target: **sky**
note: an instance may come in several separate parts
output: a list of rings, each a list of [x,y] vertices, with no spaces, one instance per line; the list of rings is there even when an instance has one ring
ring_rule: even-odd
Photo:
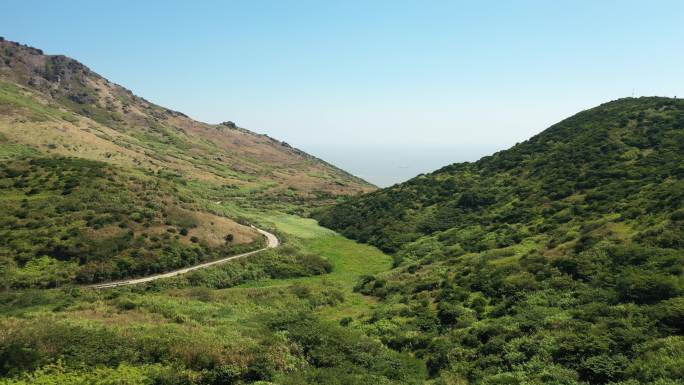
[[[684,1],[577,0],[539,1],[260,1],[65,1],[0,0],[0,36],[43,49],[46,53],[72,56],[107,78],[156,103],[183,112],[196,119],[212,123],[230,120],[241,126],[283,140],[380,185],[388,185],[453,162],[470,161],[522,141],[574,113],[617,98],[631,96],[684,96]]]

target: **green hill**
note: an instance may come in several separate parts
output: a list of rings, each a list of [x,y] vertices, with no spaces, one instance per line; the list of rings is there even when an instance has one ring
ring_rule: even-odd
[[[473,163],[454,164],[401,184],[351,199],[315,214],[322,224],[345,235],[393,253],[396,268],[387,274],[365,277],[355,289],[382,298],[383,307],[361,321],[368,331],[396,350],[410,350],[427,361],[432,375],[444,383],[520,384],[525,383],[602,383],[626,381],[669,384],[683,379],[684,360],[684,179],[684,100],[655,98],[622,99],[585,111],[555,125],[527,141]]]

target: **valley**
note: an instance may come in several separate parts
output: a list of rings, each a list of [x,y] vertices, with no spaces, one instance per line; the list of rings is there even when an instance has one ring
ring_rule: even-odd
[[[673,385],[684,381],[684,103],[677,98],[651,97],[617,99],[579,113],[514,146],[473,162],[454,163],[382,189],[278,140],[252,132],[233,123],[207,124],[150,102],[101,76],[75,60],[0,38],[0,385],[70,385],[383,384],[464,385],[468,384]]]
[[[11,42],[0,41],[0,177],[0,236],[0,384],[128,384],[151,383],[178,384],[216,384],[274,382],[297,384],[323,381],[417,383],[425,376],[422,363],[407,354],[395,352],[348,325],[365,312],[377,302],[352,290],[361,277],[391,269],[391,257],[370,246],[357,244],[305,217],[312,210],[344,196],[375,190],[372,185],[272,138],[252,133],[231,123],[208,125],[150,103],[107,81],[76,61]]]

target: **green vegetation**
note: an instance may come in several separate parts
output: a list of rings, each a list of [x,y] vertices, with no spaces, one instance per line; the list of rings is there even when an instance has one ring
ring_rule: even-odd
[[[684,383],[684,101],[661,98],[622,99],[579,114],[519,145],[474,163],[455,164],[388,189],[348,199],[339,198],[373,190],[372,186],[279,141],[247,131],[230,122],[210,126],[151,103],[106,80],[74,60],[0,39],[0,346],[0,385],[47,384],[153,384],[157,385],[300,384],[342,385],[363,384],[556,384],[667,385]],[[283,245],[241,259],[146,284],[102,290],[89,289],[83,284],[157,273],[262,247],[263,239],[245,224],[253,223],[278,235]],[[321,222],[341,235],[302,216],[312,212]],[[339,205],[320,209],[326,202],[340,201]]]
[[[395,352],[357,329],[342,325],[340,317],[359,307],[368,308],[364,297],[350,289],[362,274],[377,274],[389,267],[392,259],[372,247],[358,244],[336,235],[299,238],[293,233],[283,232],[289,242],[282,247],[247,258],[171,279],[158,281],[145,285],[102,291],[75,288],[14,290],[0,293],[0,376],[0,384],[156,384],[241,384],[260,382],[286,384],[421,384],[426,376],[425,364],[407,354]],[[302,220],[295,231],[310,234],[328,233],[309,220]]]
[[[157,106],[100,77],[81,64],[64,56],[48,56],[35,49],[0,39],[0,311],[0,384],[179,384],[214,385],[259,383],[306,384],[420,384],[426,377],[425,363],[408,353],[393,351],[348,322],[371,307],[374,301],[352,289],[361,276],[380,273],[391,267],[391,258],[374,247],[355,243],[298,215],[341,196],[374,189],[365,182],[272,138],[254,134],[231,123],[211,125],[193,121],[183,114]],[[88,289],[85,284],[157,273],[262,247],[263,239],[246,224],[253,224],[277,233],[284,245],[219,265],[147,284],[101,290]]]
[[[233,287],[249,282],[253,284],[263,282],[263,286],[273,286],[272,280],[278,280],[286,284],[292,284],[294,278],[319,276],[333,272],[333,265],[328,258],[323,258],[318,254],[309,253],[291,242],[276,249],[270,249],[248,258],[236,260],[211,269],[202,269],[171,279],[160,280],[150,285],[158,288],[203,287],[218,289]]]
[[[4,143],[0,142],[0,160],[6,160],[34,156],[39,154],[36,150],[31,147],[22,144]]]
[[[474,163],[455,164],[402,184],[350,200],[316,214],[321,223],[351,237],[394,253],[396,268],[387,273],[367,276],[359,281],[355,291],[380,298],[382,306],[352,322],[396,351],[411,351],[427,362],[431,378],[438,384],[637,384],[675,384],[684,381],[684,236],[684,101],[662,98],[621,99],[575,115],[525,142]]]
[[[292,215],[282,214],[275,214],[273,215],[262,215],[261,217],[266,221],[273,223],[277,228],[286,233],[296,237],[308,239],[336,234],[334,232],[328,229],[318,226],[317,225],[315,220],[308,218],[304,218]]]
[[[20,87],[14,84],[5,82],[0,82],[0,106],[3,106],[2,111],[16,108],[22,111],[31,121],[38,122],[47,120],[53,117],[60,117],[62,116],[57,109],[40,102],[30,95],[22,91]]]
[[[183,202],[173,195],[173,186],[153,176],[137,178],[103,163],[75,158],[35,158],[28,160],[7,162],[0,165],[0,264],[9,272],[5,287],[53,287],[72,282],[90,283],[158,273],[261,247],[264,241],[254,234],[254,241],[245,243],[226,242],[218,246],[209,244],[195,236],[198,219],[190,204]]]

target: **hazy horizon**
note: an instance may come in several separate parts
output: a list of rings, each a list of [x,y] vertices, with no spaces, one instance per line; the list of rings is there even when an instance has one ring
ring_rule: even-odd
[[[96,4],[87,1],[41,2],[31,0],[4,5],[0,18],[0,36],[42,49],[49,54],[63,54],[81,61],[96,72],[151,101],[209,123],[231,120],[244,127],[289,143],[381,185],[404,179],[407,171],[426,172],[449,163],[475,159],[527,139],[555,123],[578,112],[621,97],[649,95],[672,96],[684,94],[684,54],[679,44],[684,38],[684,26],[679,19],[684,10],[684,3],[673,1],[574,2],[561,4],[536,1],[515,1],[502,3],[428,2],[314,2],[310,1],[241,3],[210,1],[198,3],[149,1]],[[370,147],[379,151],[375,158],[364,157],[366,166],[345,154],[365,154]],[[412,164],[404,165],[408,146]]]
[[[334,165],[379,187],[388,187],[394,184],[403,182],[423,173],[428,173],[453,163],[473,161],[499,150],[491,147],[428,146],[362,146],[352,147],[344,145],[326,144],[328,145],[309,145],[301,148],[301,149]]]

